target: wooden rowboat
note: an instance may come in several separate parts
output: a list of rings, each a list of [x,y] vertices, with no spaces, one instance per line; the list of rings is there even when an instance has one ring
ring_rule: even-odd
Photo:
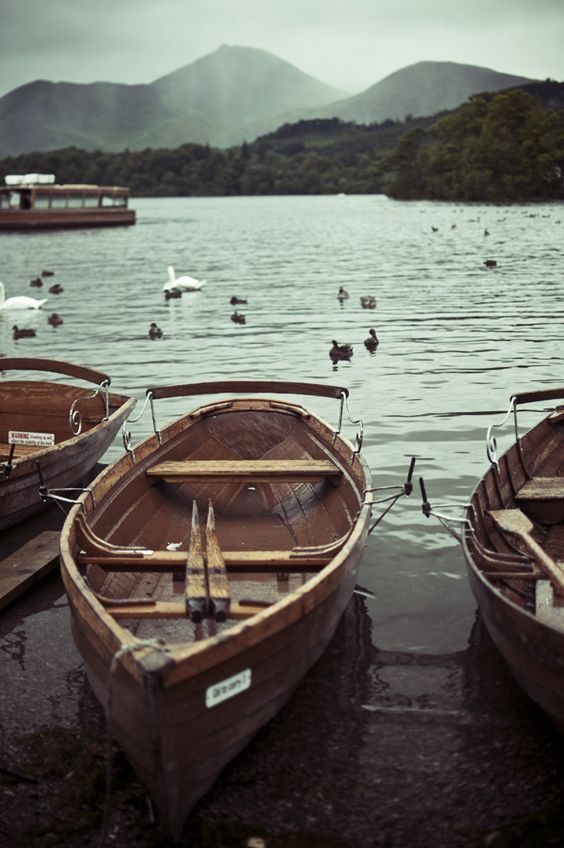
[[[346,389],[312,384],[241,381],[187,385],[148,390],[151,400],[175,396],[231,394],[230,399],[207,403],[159,430],[102,472],[68,515],[61,536],[61,566],[72,615],[74,639],[86,665],[92,688],[110,714],[112,731],[159,808],[162,825],[178,839],[189,811],[212,785],[222,769],[279,710],[329,642],[354,589],[356,576],[368,533],[373,500],[370,473],[358,450],[332,427],[300,405],[285,399],[231,396],[238,393],[307,394],[345,399]]]
[[[525,404],[552,401],[564,397],[564,389],[517,394],[512,397],[508,416],[514,416],[515,442],[498,460],[492,426],[488,432],[487,445],[491,466],[474,491],[465,513],[466,525],[462,540],[471,586],[490,636],[508,663],[516,679],[524,690],[548,715],[560,731],[564,732],[564,406],[557,407],[520,438],[518,429],[517,410]]]
[[[135,400],[109,391],[110,379],[106,374],[88,368],[50,359],[2,357],[0,367],[5,379],[0,379],[0,531],[9,528],[44,508],[47,491],[79,485],[107,450],[135,404]],[[95,384],[96,388],[64,384],[43,379],[12,379],[11,371],[22,371],[58,373]]]

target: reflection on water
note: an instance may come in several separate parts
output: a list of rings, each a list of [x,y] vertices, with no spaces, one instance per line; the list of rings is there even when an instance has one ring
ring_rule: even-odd
[[[44,267],[52,268],[64,292],[52,296],[42,312],[25,317],[38,336],[16,342],[11,337],[12,316],[0,313],[0,353],[69,359],[109,372],[115,388],[142,399],[147,385],[246,377],[331,382],[349,387],[351,416],[364,419],[364,452],[378,486],[402,483],[412,455],[419,457],[414,477],[424,476],[430,500],[464,503],[486,466],[485,433],[489,422],[502,418],[511,392],[562,384],[564,301],[561,260],[564,212],[557,204],[497,206],[394,202],[382,197],[136,199],[138,223],[134,228],[0,235],[1,275],[8,295],[30,294],[29,282]],[[359,581],[375,597],[364,600],[362,633],[353,632],[362,659],[349,669],[329,664],[317,705],[336,704],[332,727],[330,776],[342,790],[342,800],[326,801],[359,824],[381,793],[386,804],[388,833],[400,833],[406,793],[428,789],[429,776],[453,803],[462,804],[469,818],[468,786],[475,786],[487,815],[490,792],[481,779],[473,747],[485,758],[500,727],[504,744],[510,745],[510,727],[530,726],[507,708],[530,709],[501,666],[483,666],[472,644],[475,613],[460,549],[441,527],[421,514],[417,488],[388,515],[369,539]],[[0,645],[7,682],[0,690],[29,703],[30,719],[62,717],[81,686],[61,598],[4,631]],[[204,290],[166,301],[162,289],[169,264],[208,282]],[[66,641],[57,658],[68,676],[57,684],[53,668],[40,667],[48,632]],[[50,682],[52,703],[35,707],[25,673]],[[173,399],[156,405],[160,425],[186,410],[186,400]],[[336,424],[339,409],[330,399],[306,399],[324,418]],[[333,362],[329,354],[333,340],[354,345],[353,356]],[[244,298],[245,324],[233,323],[231,297]],[[355,778],[341,746],[354,743],[359,765]],[[149,415],[131,427],[134,440],[150,432]],[[380,343],[375,354],[363,346],[371,326]],[[536,765],[526,732],[519,738],[524,754]],[[46,321],[52,310],[63,316],[64,324],[53,329]],[[162,338],[149,339],[151,321],[163,329]],[[376,297],[376,309],[363,309],[361,297]],[[523,415],[523,427],[531,425],[540,412]],[[118,441],[105,459],[115,458],[122,450]],[[348,424],[344,434],[354,439],[357,427]],[[337,298],[340,286],[350,293],[347,299]],[[538,791],[530,795],[543,808]],[[344,716],[336,707],[348,703]],[[296,740],[296,758],[303,743]]]

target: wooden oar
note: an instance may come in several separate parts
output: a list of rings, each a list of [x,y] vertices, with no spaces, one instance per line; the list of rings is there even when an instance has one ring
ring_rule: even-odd
[[[554,559],[548,555],[542,547],[531,535],[534,525],[520,509],[508,509],[506,510],[491,510],[489,513],[496,525],[504,532],[509,533],[521,539],[530,553],[538,563],[549,579],[552,585],[554,594],[554,602],[557,606],[564,605],[564,572]]]

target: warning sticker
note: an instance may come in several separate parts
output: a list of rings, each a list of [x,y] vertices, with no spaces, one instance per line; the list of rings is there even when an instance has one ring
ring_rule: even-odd
[[[35,446],[44,447],[49,447],[55,445],[55,435],[52,433],[47,433],[23,431],[8,431],[8,443],[10,444]]]
[[[209,687],[206,691],[206,706],[210,708],[232,697],[249,688],[251,684],[251,670],[247,669],[242,672]]]

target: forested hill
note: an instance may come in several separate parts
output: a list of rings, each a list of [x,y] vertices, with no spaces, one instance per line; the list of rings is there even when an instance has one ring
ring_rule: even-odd
[[[400,199],[425,198],[467,201],[516,201],[564,199],[564,83],[545,82],[498,94],[490,93],[473,96],[456,111],[430,117],[362,126],[337,119],[315,119],[286,125],[252,143],[221,150],[190,143],[174,149],[151,149],[113,154],[74,148],[11,157],[0,161],[0,173],[53,172],[59,182],[129,185],[134,196],[197,196],[362,193],[384,193]]]

